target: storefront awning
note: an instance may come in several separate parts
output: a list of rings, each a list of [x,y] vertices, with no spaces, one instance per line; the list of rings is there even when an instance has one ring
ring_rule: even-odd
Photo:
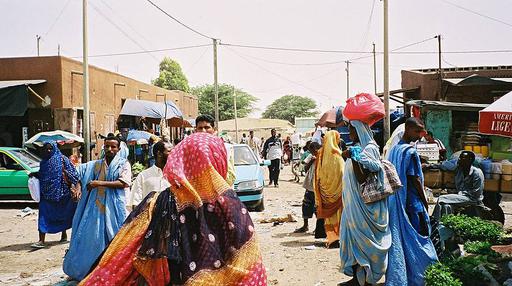
[[[512,92],[509,92],[493,103],[486,108],[479,112],[479,131],[482,133],[492,135],[496,135],[508,137],[512,137]]]
[[[481,104],[469,103],[453,102],[439,101],[417,100],[413,100],[405,103],[410,106],[417,106],[421,108],[425,107],[438,110],[447,110],[468,111],[479,111],[489,106],[489,104]]]
[[[9,81],[0,81],[0,106],[2,107],[0,110],[0,116],[23,116],[28,108],[28,92],[29,94],[28,86],[40,84],[46,82],[46,80],[13,80]]]

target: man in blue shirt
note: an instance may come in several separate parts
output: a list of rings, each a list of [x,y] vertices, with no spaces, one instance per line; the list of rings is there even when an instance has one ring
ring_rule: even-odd
[[[449,205],[454,208],[459,208],[471,205],[482,205],[484,184],[484,176],[482,170],[471,165],[475,162],[475,154],[470,151],[462,151],[458,160],[455,179],[455,183],[458,193],[445,195],[440,196],[437,204],[434,210],[434,215],[439,217],[440,213],[441,205]]]

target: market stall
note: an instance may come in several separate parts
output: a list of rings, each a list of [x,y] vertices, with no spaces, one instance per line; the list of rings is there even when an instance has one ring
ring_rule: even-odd
[[[477,157],[477,164],[482,170],[486,179],[484,190],[488,192],[512,192],[510,184],[512,180],[512,170],[509,175],[509,161],[502,161],[510,155],[510,139],[491,135],[500,133],[491,133],[488,129],[496,128],[486,118],[493,118],[498,111],[500,118],[508,118],[500,113],[499,109],[512,110],[509,103],[508,108],[504,103],[508,94],[492,105],[483,104],[414,100],[406,103],[411,107],[412,115],[420,118],[424,121],[426,130],[431,132],[435,138],[442,142],[446,149],[446,162],[437,162],[430,156],[439,151],[435,146],[422,147],[418,149],[420,155],[424,155],[432,163],[441,163],[442,168],[432,168],[425,171],[425,185],[433,189],[455,189],[454,179],[455,175],[453,171],[456,167],[456,162],[460,151],[465,150],[473,151]],[[500,123],[501,129],[508,125]],[[482,129],[481,124],[485,124]]]

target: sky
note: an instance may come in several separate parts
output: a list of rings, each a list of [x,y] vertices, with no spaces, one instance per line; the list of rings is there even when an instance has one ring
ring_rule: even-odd
[[[343,105],[347,95],[347,78],[345,61],[370,55],[374,42],[378,53],[383,50],[383,2],[379,0],[217,0],[213,1],[197,0],[178,1],[150,0],[178,20],[207,37],[202,36],[175,22],[145,0],[89,0],[89,63],[148,83],[158,76],[158,63],[165,55],[179,62],[191,86],[213,83],[213,49],[210,38],[218,38],[223,45],[218,46],[218,82],[231,84],[259,98],[251,117],[258,117],[269,104],[283,95],[292,94],[313,98],[317,102],[319,111],[323,112],[336,105]],[[427,53],[390,54],[390,89],[401,88],[400,71],[405,69],[434,68],[438,67],[438,43],[434,36],[440,34],[442,39],[443,67],[499,65],[512,65],[512,52],[467,54],[457,52],[467,51],[512,50],[512,0],[395,0],[389,2],[389,48],[394,49],[418,42],[398,52],[429,52]],[[82,60],[82,0],[0,0],[0,36],[0,57],[37,56],[36,34],[41,36],[40,55],[56,55],[60,44],[62,55]],[[350,96],[363,92],[374,92],[373,57],[351,60],[349,68],[350,77],[349,82]],[[233,45],[355,52],[350,53],[286,51],[246,48]],[[383,57],[377,54],[377,92],[383,91]],[[96,56],[127,52],[143,52],[139,54],[108,56]],[[148,51],[186,47],[200,47],[144,53]]]

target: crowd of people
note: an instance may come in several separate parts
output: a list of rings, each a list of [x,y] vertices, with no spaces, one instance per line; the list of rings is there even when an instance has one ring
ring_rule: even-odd
[[[61,240],[67,240],[66,230],[73,228],[68,252],[64,258],[63,269],[68,276],[84,285],[266,285],[266,275],[250,215],[233,190],[235,175],[232,148],[217,136],[213,117],[201,114],[196,120],[195,132],[173,146],[162,140],[153,145],[154,166],[142,171],[133,181],[126,144],[115,136],[107,136],[104,141],[104,155],[99,159],[74,167],[53,142],[46,143],[42,149],[43,155],[39,174],[41,197],[38,227],[40,235],[33,247],[44,248],[46,233],[62,233]],[[422,138],[425,131],[423,123],[415,118],[408,118],[402,138],[390,148],[384,161],[369,126],[361,121],[350,121],[348,125],[353,146],[346,148],[336,130],[327,131],[320,142],[307,142],[302,157],[306,174],[304,182],[305,193],[302,208],[304,223],[296,232],[308,232],[310,219],[316,214],[315,238],[326,238],[326,246],[340,250],[341,272],[353,278],[343,285],[359,285],[376,284],[385,277],[385,285],[424,285],[424,270],[438,259],[429,235],[431,231],[427,201],[424,195],[422,165],[413,143]],[[482,180],[481,170],[471,167],[475,154],[465,152],[460,156],[456,184],[460,194],[441,197],[437,212],[441,212],[444,205],[461,204],[481,200]],[[271,137],[264,142],[251,133],[242,139],[254,152],[271,161],[269,168],[269,185],[278,186],[284,147],[275,130],[271,130]],[[375,198],[375,193],[384,193],[394,185],[392,194]],[[386,168],[388,161],[394,166],[395,176]]]

